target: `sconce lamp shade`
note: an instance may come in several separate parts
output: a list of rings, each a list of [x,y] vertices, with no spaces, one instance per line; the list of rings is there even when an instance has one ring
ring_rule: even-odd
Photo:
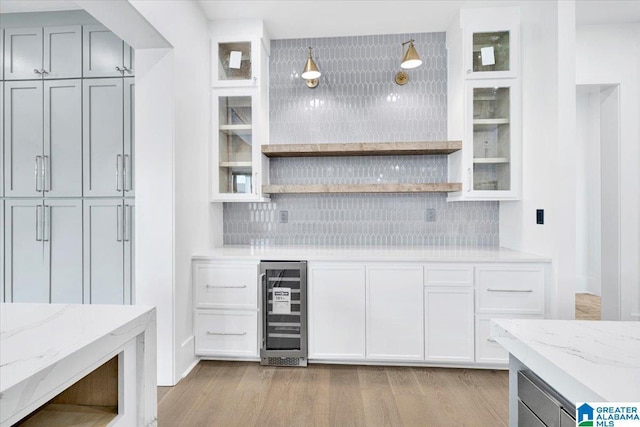
[[[312,57],[312,49],[313,48],[309,47],[309,53],[308,58],[302,73],[301,77],[306,80],[311,80],[318,79],[321,75],[321,73],[317,67]]]
[[[409,46],[402,60],[401,64],[401,68],[406,69],[411,69],[420,66],[422,62],[413,44],[413,40],[408,42]]]

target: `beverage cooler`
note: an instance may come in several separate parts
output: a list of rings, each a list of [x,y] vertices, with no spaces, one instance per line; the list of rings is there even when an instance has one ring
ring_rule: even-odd
[[[307,265],[306,261],[262,261],[260,266],[262,294],[262,322],[263,330],[261,352],[261,365],[280,366],[307,366]]]

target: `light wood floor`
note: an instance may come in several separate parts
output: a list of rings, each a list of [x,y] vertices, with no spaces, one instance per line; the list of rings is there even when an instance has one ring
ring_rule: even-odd
[[[310,364],[307,368],[261,367],[258,363],[203,361],[175,387],[160,387],[158,412],[159,426],[421,426],[508,426],[508,371],[429,368],[323,365]]]
[[[575,320],[601,320],[601,297],[595,295],[583,293],[577,293],[575,300]]]

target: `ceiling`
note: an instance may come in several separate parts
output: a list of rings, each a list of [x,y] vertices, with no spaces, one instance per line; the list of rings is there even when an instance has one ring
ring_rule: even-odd
[[[325,0],[303,1],[278,0],[196,0],[209,20],[242,19],[262,19],[272,39],[276,39],[423,32],[432,31],[444,31],[455,16],[456,11],[462,7],[480,7],[490,4],[508,5],[519,3],[515,1],[441,0],[389,0],[385,1],[355,0]],[[578,25],[591,24],[640,23],[640,0],[576,0],[576,21]],[[0,13],[45,11],[79,9],[74,0],[1,0],[0,5]],[[186,0],[162,0],[166,1],[188,1]]]

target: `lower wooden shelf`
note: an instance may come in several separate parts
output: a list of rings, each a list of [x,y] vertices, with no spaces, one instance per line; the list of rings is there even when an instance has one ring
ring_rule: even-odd
[[[263,185],[263,194],[306,194],[329,193],[431,193],[436,192],[445,193],[462,191],[462,183],[416,183],[412,184],[325,184],[303,185]]]
[[[108,426],[118,415],[117,407],[92,406],[61,404],[48,404],[26,419],[18,423],[17,426],[24,427],[46,426],[49,427],[78,426],[97,427]]]

